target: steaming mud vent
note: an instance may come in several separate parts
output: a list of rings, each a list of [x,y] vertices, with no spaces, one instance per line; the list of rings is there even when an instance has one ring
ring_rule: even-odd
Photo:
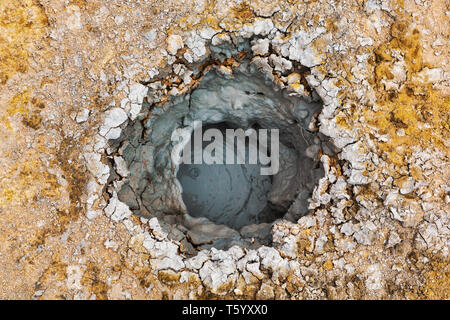
[[[211,248],[226,249],[234,245],[253,248],[271,244],[271,229],[274,222],[284,219],[294,222],[308,213],[308,200],[324,171],[319,160],[322,153],[334,155],[337,150],[315,126],[322,107],[321,99],[309,86],[305,79],[308,69],[285,59],[285,64],[291,64],[289,73],[276,66],[277,60],[250,55],[251,41],[236,47],[212,47],[207,59],[195,65],[181,65],[189,67],[192,84],[182,92],[181,87],[162,89],[164,81],[174,76],[172,70],[146,84],[149,88],[149,93],[137,118],[129,123],[119,138],[111,141],[109,152],[115,160],[113,164],[116,174],[111,176],[107,190],[111,197],[115,192],[121,201],[127,204],[135,215],[146,218],[156,217],[171,239],[180,241],[186,254],[195,254],[199,250]],[[211,155],[215,157],[222,153],[223,163],[216,161],[194,161],[196,156],[212,149],[212,145],[218,146]],[[255,146],[258,151],[258,163],[250,161],[251,152]],[[288,77],[289,86],[281,85],[276,80],[281,77]],[[224,161],[230,153],[234,163]],[[239,140],[238,132],[244,133],[243,139]],[[261,162],[261,149],[266,160]],[[267,65],[262,61],[268,61],[276,67]],[[179,159],[191,159],[190,164]],[[196,134],[200,142],[200,147],[196,142]],[[228,140],[231,132],[236,134]]]

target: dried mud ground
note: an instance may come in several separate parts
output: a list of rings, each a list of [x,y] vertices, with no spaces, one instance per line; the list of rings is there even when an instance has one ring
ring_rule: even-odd
[[[0,299],[167,299],[180,298],[203,299],[219,298],[282,299],[448,299],[450,292],[449,261],[449,124],[449,5],[447,1],[320,1],[292,1],[148,0],[113,1],[0,0],[0,289]],[[311,41],[311,48],[322,61],[312,68],[335,88],[336,107],[328,119],[337,132],[351,136],[359,148],[345,151],[341,158],[328,160],[334,178],[317,189],[313,213],[296,223],[281,223],[274,226],[277,241],[272,248],[254,253],[236,248],[231,252],[209,252],[195,259],[178,260],[178,244],[169,242],[157,224],[133,216],[114,220],[103,212],[109,201],[101,193],[102,184],[90,182],[102,168],[85,153],[95,138],[107,109],[121,106],[134,84],[144,83],[172,63],[173,39],[185,39],[197,30],[211,29],[226,33],[268,19],[288,38],[295,34],[320,32]],[[346,161],[361,164],[356,176]]]

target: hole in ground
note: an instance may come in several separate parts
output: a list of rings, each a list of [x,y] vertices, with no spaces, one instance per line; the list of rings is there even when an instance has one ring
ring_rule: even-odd
[[[120,138],[110,142],[110,156],[124,159],[128,170],[127,175],[111,175],[107,192],[111,195],[116,191],[120,200],[128,205],[135,215],[148,218],[157,217],[161,225],[168,233],[170,238],[181,242],[183,253],[195,255],[199,250],[211,248],[226,249],[234,245],[252,248],[271,244],[271,228],[274,220],[281,218],[293,221],[308,213],[308,201],[316,184],[324,174],[319,158],[321,153],[334,155],[334,147],[325,136],[310,128],[323,104],[315,92],[298,92],[298,86],[280,88],[274,81],[274,76],[261,69],[255,59],[245,58],[232,68],[232,72],[224,72],[220,64],[230,57],[212,48],[210,57],[214,63],[209,71],[199,70],[198,74],[205,72],[198,84],[186,94],[173,97],[161,106],[144,102],[141,115],[124,129]],[[185,142],[189,141],[199,120],[209,128],[224,130],[228,128],[258,128],[279,130],[279,171],[269,178],[250,173],[255,169],[244,166],[213,168],[178,165],[173,156],[181,155]],[[149,100],[158,100],[164,90],[160,81],[149,83]],[[117,160],[115,162],[116,171],[120,171]],[[173,139],[176,131],[179,139]],[[191,178],[196,175],[200,180]]]

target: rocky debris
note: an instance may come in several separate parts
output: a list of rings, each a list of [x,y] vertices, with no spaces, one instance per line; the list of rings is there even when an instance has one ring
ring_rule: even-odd
[[[258,55],[262,56],[266,55],[269,51],[270,40],[268,39],[257,39],[252,42],[252,46],[251,48],[253,52],[254,55]]]
[[[128,105],[126,105],[124,109],[128,111],[130,116],[130,120],[135,120],[141,110],[141,105],[142,107],[143,100],[146,96],[148,91],[148,87],[138,83],[139,84],[134,84],[130,86],[130,90],[128,98],[128,101],[126,99],[124,103],[128,102],[129,100],[129,112],[127,109]]]
[[[121,129],[119,126],[125,122],[128,118],[126,113],[122,108],[115,107],[105,112],[105,119],[103,125],[101,126],[99,134],[109,140],[119,138],[121,133]]]
[[[85,108],[79,112],[76,117],[76,122],[78,123],[82,123],[87,121],[89,117],[90,111],[89,109]]]
[[[227,239],[231,240],[234,237],[236,237],[240,234],[236,231],[223,225],[218,225],[211,223],[203,223],[205,224],[198,225],[188,231],[187,234],[188,237],[193,244],[197,246],[208,244],[214,245],[214,242],[221,239]]]
[[[98,183],[103,184],[105,184],[109,176],[110,170],[108,166],[104,164],[100,161],[101,157],[102,156],[98,153],[87,153],[83,156],[86,160],[87,165],[88,169],[97,179]]]
[[[390,248],[400,243],[401,242],[401,238],[400,237],[395,231],[391,231],[389,234],[389,236],[386,245],[387,248]]]
[[[112,219],[113,221],[118,222],[124,219],[129,217],[132,213],[128,206],[120,201],[117,197],[117,196],[116,192],[113,197],[114,198],[111,198],[108,205],[104,210],[106,215]]]
[[[175,55],[176,55],[177,51],[182,48],[184,47],[184,45],[182,37],[179,35],[170,35],[167,39],[167,50],[170,54]]]
[[[275,296],[273,287],[267,284],[263,283],[261,286],[260,290],[257,292],[256,296],[255,296],[257,300],[269,300],[274,299]]]

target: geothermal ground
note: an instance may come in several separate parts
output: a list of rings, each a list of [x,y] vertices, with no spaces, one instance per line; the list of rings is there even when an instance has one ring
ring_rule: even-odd
[[[0,5],[0,133],[0,299],[448,299],[450,295],[449,253],[450,165],[449,33],[450,6],[444,0],[330,1],[113,0],[109,1],[1,0]],[[280,169],[272,177],[258,175],[260,167],[249,165],[230,166],[179,165],[173,156],[183,148],[173,135],[191,140],[199,123],[220,133],[232,128],[279,130]]]

